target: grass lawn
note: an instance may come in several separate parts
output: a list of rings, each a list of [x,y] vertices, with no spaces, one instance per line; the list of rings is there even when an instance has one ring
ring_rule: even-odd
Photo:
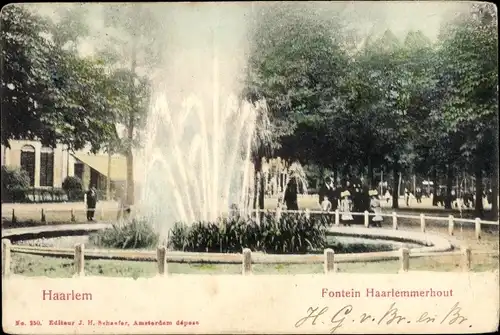
[[[13,253],[11,266],[13,273],[26,276],[71,277],[73,273],[73,260],[69,259],[54,258],[32,255]],[[151,277],[157,274],[156,264],[152,262],[119,261],[107,260],[90,260],[85,263],[86,275],[116,277]],[[168,268],[169,273],[176,274],[241,274],[241,265],[231,264],[191,264],[169,263]],[[460,256],[442,256],[438,257],[415,258],[410,260],[410,269],[421,271],[460,271]],[[400,267],[399,261],[378,262],[342,263],[338,265],[338,271],[352,273],[397,273]],[[263,265],[257,264],[252,267],[255,274],[319,274],[324,272],[322,264],[300,265]],[[473,255],[472,262],[472,271],[489,271],[498,269],[499,255]]]

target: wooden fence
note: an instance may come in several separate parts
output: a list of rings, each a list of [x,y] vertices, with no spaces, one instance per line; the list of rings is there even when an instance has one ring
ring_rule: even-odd
[[[85,214],[89,211],[94,211],[95,218],[99,220],[104,220],[105,214],[112,213],[112,217],[117,219],[123,216],[123,210],[116,208],[99,208],[91,210],[85,209],[75,209],[73,208],[69,210],[54,209],[54,210],[41,208],[43,209],[38,210],[39,215],[33,214],[36,212],[32,210],[27,211],[23,210],[19,211],[24,214],[30,214],[27,216],[37,216],[40,218],[40,222],[44,223],[48,223],[47,214],[56,213],[60,220],[67,220],[70,222],[76,222],[77,220],[76,214]],[[15,223],[15,222],[19,221],[16,211],[13,207],[10,215],[11,222]]]
[[[416,215],[397,214],[397,212],[387,213],[382,212],[377,215],[392,218],[392,229],[398,229],[398,218],[416,219],[420,221],[421,231],[426,232],[426,220],[433,220],[447,222],[449,234],[453,236],[455,223],[475,223],[476,237],[479,239],[481,235],[481,225],[499,225],[499,221],[489,221],[478,218],[470,219],[457,218],[452,215],[446,216],[429,216],[424,214]],[[284,214],[302,214],[308,217],[311,215],[333,215],[335,218],[335,225],[340,225],[341,221],[341,215],[345,213],[338,210],[338,209],[333,212],[304,210],[297,211],[293,210],[265,209],[263,210],[252,210],[252,214],[261,213],[274,213],[278,217]],[[102,220],[105,212],[111,212],[116,213],[117,217],[123,217],[123,209],[101,208],[94,210],[98,220]],[[358,212],[349,212],[354,216],[364,216],[364,223],[365,227],[369,227],[370,223],[370,216],[374,216],[377,214],[366,211],[362,213]],[[76,222],[75,212],[87,212],[83,209],[78,210],[73,209],[69,210],[53,210],[53,212],[68,212],[67,216],[70,222]],[[46,209],[41,209],[39,213],[41,222],[47,223],[47,212],[51,211]],[[15,209],[12,209],[12,222],[16,222],[16,216]],[[256,219],[259,220],[259,215],[255,215]]]
[[[397,212],[387,213],[379,213],[377,214],[366,211],[362,213],[358,212],[354,212],[348,213],[354,216],[364,216],[364,226],[368,228],[370,225],[370,216],[378,215],[384,217],[388,217],[392,218],[392,228],[397,231],[398,227],[398,218],[415,219],[419,220],[421,231],[425,233],[427,228],[426,221],[431,220],[441,221],[448,224],[448,233],[452,236],[454,235],[455,223],[473,223],[475,226],[475,235],[477,239],[481,239],[481,231],[482,225],[499,225],[499,221],[492,221],[482,220],[479,218],[471,219],[455,218],[452,214],[447,217],[443,216],[429,216],[424,214],[416,215],[412,215],[398,214]],[[303,211],[294,211],[288,210],[284,211],[278,210],[258,210],[253,212],[274,212],[278,217],[284,213],[304,214],[307,218],[311,215],[334,215],[335,219],[335,225],[340,226],[341,222],[340,217],[345,212],[340,212],[338,209],[333,212],[317,211],[311,211],[307,209]]]
[[[426,222],[429,220],[441,221],[448,225],[448,231],[449,235],[454,235],[455,223],[473,223],[475,228],[475,235],[477,239],[481,238],[481,232],[482,225],[499,225],[498,221],[487,221],[477,218],[473,220],[469,219],[455,218],[452,214],[447,217],[432,216],[428,216],[424,214],[417,215],[408,215],[393,213],[379,213],[378,215],[392,218],[392,229],[398,229],[398,218],[418,219],[420,223],[420,231],[425,232],[427,227]],[[261,210],[253,211],[255,214],[259,212],[274,212],[278,217],[284,213],[309,215],[334,215],[336,227],[341,224],[340,218],[343,213],[338,210],[333,212],[315,211],[306,210],[305,211],[271,210]],[[10,273],[11,250],[11,242],[7,239],[2,239],[2,275],[6,276]],[[75,275],[81,276],[84,275],[84,269],[85,249],[83,244],[79,244],[75,246],[74,257]],[[167,258],[168,252],[165,246],[160,246],[157,250],[156,255],[159,275],[164,275],[168,274],[168,269]],[[324,270],[326,274],[335,272],[335,255],[333,249],[326,249],[324,252]],[[244,249],[242,253],[242,274],[246,275],[252,273],[252,254],[250,249]],[[409,249],[403,247],[400,251],[401,272],[407,272],[410,268],[410,261]],[[462,270],[469,271],[471,267],[471,251],[469,247],[461,249],[460,253],[462,258]],[[370,226],[370,217],[376,214],[366,211],[362,213],[351,212],[352,216],[363,216],[365,228]],[[74,209],[69,213],[73,222],[74,220]],[[41,213],[42,221],[44,220],[45,212],[42,208]],[[456,255],[458,252],[447,252],[446,255]],[[436,255],[431,253],[425,256],[431,256]],[[255,215],[258,221],[259,215]],[[14,209],[12,215],[15,216]]]
[[[74,277],[80,277],[85,275],[85,251],[84,244],[76,244],[74,250]],[[7,239],[2,239],[2,276],[6,277],[10,275],[11,268],[10,264],[11,258],[11,242]],[[165,246],[159,246],[157,249],[156,258],[158,275],[163,276],[168,275],[168,264],[167,262],[168,252]],[[461,267],[462,271],[470,271],[471,267],[471,251],[470,247],[464,247],[458,252],[439,253],[439,255],[454,255],[461,254]],[[335,253],[333,249],[324,249],[324,273],[328,275],[337,272],[335,257]],[[252,274],[252,251],[246,247],[241,254],[242,274],[247,275]],[[401,248],[399,251],[400,273],[404,273],[410,271],[410,250],[407,248]],[[425,256],[434,256],[431,253]]]

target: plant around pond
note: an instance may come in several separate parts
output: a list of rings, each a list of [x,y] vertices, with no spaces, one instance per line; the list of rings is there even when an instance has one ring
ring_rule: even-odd
[[[255,218],[237,215],[225,218],[220,218],[215,222],[204,222],[200,221],[190,225],[180,222],[175,224],[170,234],[169,247],[175,250],[198,252],[240,253],[244,247],[255,251],[260,251],[268,253],[294,253],[301,254],[317,250],[322,250],[326,245],[326,228],[328,224],[326,218],[315,218],[302,215],[290,215],[284,214],[278,219],[274,214],[266,213],[261,215],[260,223],[256,222]]]
[[[121,225],[115,224],[110,228],[102,230],[94,234],[90,235],[89,242],[97,246],[111,248],[132,249],[155,248],[159,242],[159,235],[146,220],[141,220],[133,219],[128,223]]]
[[[179,251],[198,252],[240,253],[244,247],[253,251],[274,254],[289,254],[322,253],[325,248],[332,248],[337,253],[347,253],[381,251],[393,250],[389,245],[377,244],[350,243],[345,244],[336,240],[334,236],[327,236],[327,228],[330,224],[328,217],[284,214],[279,219],[272,213],[266,213],[261,215],[260,224],[252,217],[237,215],[220,218],[213,222],[198,221],[190,225],[185,223],[179,222],[175,224],[170,233],[168,243],[168,248]],[[133,219],[128,223],[121,225],[116,224],[109,228],[90,235],[89,242],[94,245],[100,247],[126,249],[152,249],[157,247],[160,241],[160,236],[145,219]]]

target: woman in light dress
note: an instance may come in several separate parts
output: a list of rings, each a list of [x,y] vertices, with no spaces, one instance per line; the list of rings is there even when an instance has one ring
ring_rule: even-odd
[[[351,214],[351,210],[352,202],[350,198],[350,192],[346,190],[346,191],[342,192],[341,194],[341,198],[342,198],[340,206],[340,210],[342,213],[341,217],[341,221],[343,221],[344,225],[350,225],[350,223],[349,222],[353,220],[353,216]]]
[[[375,214],[373,218],[372,219],[373,225],[380,228],[383,220],[383,218],[381,215],[381,206],[380,201],[378,198],[378,194],[377,190],[372,190],[368,192],[371,198],[370,203],[370,208],[373,212]]]

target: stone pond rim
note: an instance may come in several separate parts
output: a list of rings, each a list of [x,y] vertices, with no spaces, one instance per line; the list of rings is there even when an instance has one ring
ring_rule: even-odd
[[[327,230],[329,235],[334,235],[386,240],[416,243],[424,246],[417,249],[411,249],[411,254],[423,256],[435,253],[452,251],[459,243],[437,235],[418,232],[375,228],[355,227],[331,227]],[[112,227],[112,224],[102,223],[91,223],[87,224],[51,225],[33,227],[2,229],[2,238],[7,238],[13,241],[37,238],[47,236],[54,237],[84,235],[104,229]],[[168,261],[178,263],[212,263],[241,264],[241,254],[168,251]],[[156,251],[146,251],[115,249],[85,249],[85,259],[103,259],[145,261],[156,262]],[[252,262],[258,264],[316,264],[323,263],[325,257],[321,254],[309,254],[303,255],[295,254],[281,255],[252,252]],[[399,258],[399,251],[390,251],[344,254],[337,254],[335,258],[338,263],[357,261],[362,262],[394,260]],[[70,248],[35,247],[12,245],[13,252],[23,253],[53,257],[73,258],[74,250]]]

